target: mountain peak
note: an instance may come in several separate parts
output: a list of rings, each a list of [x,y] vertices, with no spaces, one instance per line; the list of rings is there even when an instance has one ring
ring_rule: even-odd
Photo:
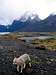
[[[21,15],[20,21],[24,22],[28,20],[30,20],[30,21],[35,19],[36,21],[40,21],[41,20],[37,14],[29,13],[25,13],[22,17]]]

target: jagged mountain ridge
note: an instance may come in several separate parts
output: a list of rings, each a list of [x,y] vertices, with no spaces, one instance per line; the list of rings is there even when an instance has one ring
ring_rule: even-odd
[[[12,24],[7,26],[3,26],[3,28],[1,24],[0,27],[0,32],[3,32],[1,31],[6,32],[12,32],[16,31],[29,32],[52,32],[56,31],[56,15],[51,15],[49,16],[45,19],[44,20],[40,20],[38,16],[36,15],[35,14],[33,18],[32,15],[30,18],[30,16],[26,19],[23,17],[22,16],[20,20],[14,20]]]

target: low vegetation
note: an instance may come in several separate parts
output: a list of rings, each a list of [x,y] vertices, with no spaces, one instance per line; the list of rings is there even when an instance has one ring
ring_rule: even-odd
[[[37,48],[42,48],[47,49],[51,51],[52,49],[52,51],[56,51],[56,39],[46,39],[42,40],[36,39],[32,41],[32,44]]]

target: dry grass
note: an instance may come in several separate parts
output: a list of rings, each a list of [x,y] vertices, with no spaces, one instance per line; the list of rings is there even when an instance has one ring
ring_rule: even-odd
[[[41,40],[35,39],[37,40],[33,40],[32,43],[32,44],[37,46],[44,47],[49,50],[56,51],[56,39],[51,39]]]

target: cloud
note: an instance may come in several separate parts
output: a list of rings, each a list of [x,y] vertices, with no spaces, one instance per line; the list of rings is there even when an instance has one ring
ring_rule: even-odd
[[[19,19],[24,13],[28,11],[29,12],[38,14],[41,19],[42,19],[46,18],[49,14],[53,12],[54,13],[55,12],[56,14],[56,2],[51,2],[47,0],[0,0],[0,24],[5,25],[11,24],[12,23],[14,19]]]

